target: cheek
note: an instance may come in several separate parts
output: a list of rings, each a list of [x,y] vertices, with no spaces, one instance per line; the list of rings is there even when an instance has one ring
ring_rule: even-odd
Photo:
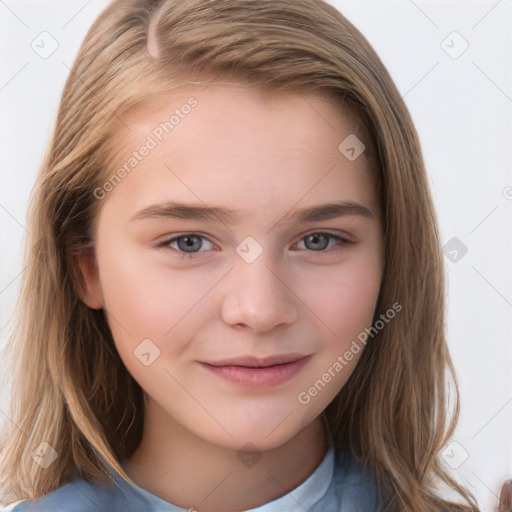
[[[99,252],[100,270],[100,277],[106,310],[111,314],[115,330],[119,330],[119,324],[135,338],[151,337],[160,338],[167,332],[199,302],[211,286],[211,277],[205,276],[203,272],[196,270],[184,272],[166,266],[162,254],[156,259],[152,249],[127,249],[114,254],[110,246],[110,251]]]
[[[381,274],[378,260],[374,253],[368,252],[368,254],[361,253],[337,266],[319,268],[303,282],[303,287],[300,296],[307,297],[306,304],[323,325],[322,329],[326,334],[326,339],[331,339],[336,341],[343,340],[348,343],[371,323],[381,282]]]
[[[199,303],[211,287],[211,277],[205,276],[200,272],[181,272],[154,261],[154,255],[146,254],[142,250],[120,251],[114,255],[110,247],[110,252],[99,254],[101,282],[108,322],[117,350],[127,369],[145,390],[169,384],[169,376],[163,371],[169,361],[177,359],[187,347],[189,338],[193,336],[201,309]],[[144,364],[144,356],[149,352],[150,366]]]
[[[354,370],[365,348],[365,329],[370,328],[380,285],[381,273],[379,262],[374,253],[368,252],[346,261],[343,265],[338,266],[327,271],[325,268],[314,277],[315,287],[309,287],[308,304],[319,320],[317,324],[319,331],[324,333],[324,343],[319,351],[316,363],[312,365],[297,396],[297,401],[308,408],[308,414],[314,416],[320,414],[334,398],[347,381]],[[307,293],[306,286],[303,293]]]

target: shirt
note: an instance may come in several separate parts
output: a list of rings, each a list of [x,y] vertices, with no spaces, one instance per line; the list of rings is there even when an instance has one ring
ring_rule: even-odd
[[[348,456],[336,456],[331,438],[328,451],[317,469],[301,484],[291,491],[276,499],[246,512],[377,512],[377,487],[375,477]],[[79,477],[62,486],[38,500],[17,502],[11,512],[195,512],[194,508],[184,509],[176,506],[138,486],[129,484],[112,469],[110,470],[116,481],[116,485],[109,489],[87,482]]]

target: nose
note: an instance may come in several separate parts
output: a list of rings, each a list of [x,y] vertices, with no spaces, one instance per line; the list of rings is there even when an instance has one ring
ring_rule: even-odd
[[[237,328],[246,327],[256,332],[263,332],[291,324],[297,319],[297,298],[294,294],[289,283],[285,282],[283,272],[278,272],[271,267],[270,257],[264,251],[253,263],[248,263],[235,254],[232,269],[229,273],[225,285],[225,294],[222,306],[222,318],[227,324]]]

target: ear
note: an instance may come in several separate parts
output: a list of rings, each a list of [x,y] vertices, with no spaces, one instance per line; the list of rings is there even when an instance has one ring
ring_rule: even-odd
[[[82,302],[92,309],[102,309],[104,306],[104,302],[99,275],[99,271],[96,258],[95,250],[93,246],[84,248],[78,258],[80,288],[79,295]]]

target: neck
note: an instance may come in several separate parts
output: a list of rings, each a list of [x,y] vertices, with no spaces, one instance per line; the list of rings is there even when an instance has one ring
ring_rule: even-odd
[[[271,501],[294,489],[309,477],[321,463],[327,451],[327,435],[324,420],[320,416],[284,445],[262,453],[244,453],[211,444],[172,421],[164,411],[157,407],[150,407],[145,410],[144,433],[140,445],[130,458],[121,462],[125,471],[138,486],[174,505],[186,509],[196,509],[205,512],[233,512],[255,508]]]

